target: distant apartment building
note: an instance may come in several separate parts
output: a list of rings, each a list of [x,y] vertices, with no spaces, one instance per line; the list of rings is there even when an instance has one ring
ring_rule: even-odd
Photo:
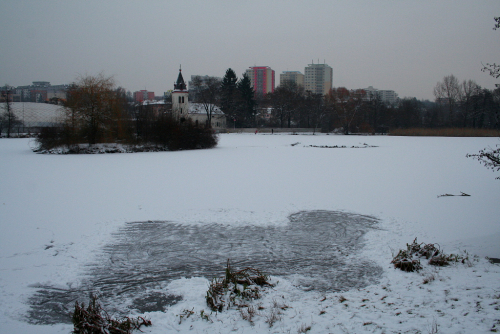
[[[333,69],[329,65],[325,64],[309,64],[305,69],[305,83],[304,87],[306,91],[311,91],[312,93],[325,95],[329,92],[332,87]]]
[[[135,102],[151,101],[155,99],[155,95],[154,92],[146,91],[148,90],[141,90],[133,93],[133,98]]]
[[[28,85],[26,86],[18,86],[16,89],[16,94],[20,96],[20,101],[25,102],[26,102],[30,101],[31,97],[31,95],[30,86]]]
[[[391,90],[382,90],[376,89],[372,86],[368,86],[370,87],[362,89],[366,92],[366,100],[370,100],[377,96],[383,101],[391,105],[395,105],[398,101],[398,95],[395,91]]]
[[[48,87],[47,88],[47,98],[49,101],[53,99],[58,99],[62,100],[66,99],[66,92],[69,86],[67,85],[52,85]]]
[[[36,81],[32,82],[32,83],[34,87],[43,88],[47,88],[51,86],[50,82],[42,81]]]
[[[265,66],[255,66],[250,68],[245,71],[250,80],[253,88],[255,92],[256,96],[264,96],[268,93],[274,92],[275,84],[275,71],[270,68],[271,67]]]
[[[49,100],[48,94],[48,90],[51,86],[50,82],[42,81],[33,81],[32,84],[30,91],[31,102],[45,102]]]
[[[43,103],[47,102],[56,103],[59,101],[66,99],[66,93],[69,86],[67,85],[51,85],[50,82],[42,81],[35,81],[30,85],[20,86],[13,88],[9,98],[14,102],[34,102]],[[5,88],[0,88],[1,90]]]
[[[296,84],[297,86],[301,86],[304,87],[304,74],[303,74],[299,71],[284,71],[284,72],[280,74],[280,85],[282,85],[286,82],[292,82]]]

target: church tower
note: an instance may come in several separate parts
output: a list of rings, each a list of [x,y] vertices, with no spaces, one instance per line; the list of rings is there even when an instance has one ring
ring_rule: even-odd
[[[183,70],[179,69],[179,74],[176,83],[174,83],[174,89],[172,93],[172,111],[175,117],[181,121],[185,120],[188,116],[189,105],[188,96],[188,91],[184,80],[182,75],[182,71]]]

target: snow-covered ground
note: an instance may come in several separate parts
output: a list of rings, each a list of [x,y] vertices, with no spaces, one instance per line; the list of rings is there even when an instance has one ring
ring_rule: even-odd
[[[57,305],[58,300],[40,299],[40,294],[57,291],[82,291],[95,286],[105,289],[102,273],[108,263],[141,263],[157,252],[146,243],[141,248],[115,253],[118,248],[135,244],[127,228],[149,222],[165,227],[171,242],[187,267],[207,261],[209,251],[218,256],[250,252],[256,258],[238,259],[246,265],[265,263],[265,251],[292,261],[299,242],[281,247],[279,240],[287,240],[287,232],[300,239],[294,216],[318,212],[355,221],[358,216],[373,218],[373,224],[355,230],[359,235],[351,254],[344,254],[336,237],[340,223],[330,230],[312,225],[304,226],[305,244],[313,244],[315,231],[328,259],[338,259],[349,268],[340,269],[354,288],[338,289],[336,271],[317,264],[317,254],[311,253],[311,265],[304,260],[290,266],[288,261],[275,266],[282,275],[271,276],[275,285],[251,305],[257,310],[252,324],[236,309],[210,315],[209,321],[200,317],[201,310],[210,313],[204,300],[210,278],[199,275],[169,278],[137,293],[163,293],[180,297],[163,312],[146,312],[154,326],[142,330],[147,333],[190,332],[295,333],[310,327],[310,333],[431,333],[437,325],[438,333],[481,333],[500,327],[500,266],[486,261],[485,256],[500,258],[500,182],[493,173],[465,155],[500,143],[498,138],[445,138],[362,136],[221,134],[218,147],[208,150],[149,153],[81,155],[39,155],[31,152],[29,139],[0,139],[0,333],[68,333],[73,329],[69,323],[33,324],[33,314],[39,323],[55,323],[50,316],[44,321],[44,304]],[[407,273],[394,269],[390,263],[393,255],[416,237],[419,242],[438,243],[445,253],[469,253],[470,265],[458,264],[441,268],[427,266],[419,273]],[[238,240],[230,248],[204,246],[200,235],[207,233],[214,245],[231,237]],[[350,267],[359,276],[359,263],[366,263],[366,276],[359,287],[351,282]],[[260,237],[271,240],[261,250],[253,251]],[[331,246],[340,248],[330,251],[324,240],[332,232]],[[468,193],[470,197],[438,197],[438,195]],[[214,268],[199,271],[195,268],[182,273],[212,273]],[[301,259],[319,248],[306,248],[300,253]],[[193,310],[193,315],[179,323],[186,310]],[[270,328],[268,321],[273,313],[277,320]],[[168,261],[159,265],[165,272],[169,270]],[[250,243],[240,237],[248,232]],[[325,273],[311,271],[314,266]],[[284,273],[283,268],[298,272]],[[109,264],[110,272],[117,267]]]

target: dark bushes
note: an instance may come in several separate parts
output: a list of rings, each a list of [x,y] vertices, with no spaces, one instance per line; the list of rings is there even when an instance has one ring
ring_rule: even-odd
[[[36,140],[39,146],[38,146],[37,150],[49,150],[59,146],[64,145],[63,132],[61,128],[55,127],[43,127],[38,135]]]
[[[183,122],[178,121],[168,114],[165,114],[154,118],[148,131],[147,135],[124,140],[120,140],[117,138],[109,138],[103,143],[118,142],[124,147],[121,151],[129,152],[190,150],[188,149],[203,149],[215,147],[217,144],[217,137],[212,129],[197,125],[189,119]],[[86,142],[86,131],[77,131],[67,126],[65,127],[51,127],[43,128],[36,140],[38,145],[34,152],[46,153],[53,149],[60,148],[66,153],[79,153],[86,152],[90,153],[89,149],[84,149],[81,145]]]
[[[158,146],[168,148],[168,150],[175,150],[198,149],[211,148],[217,146],[217,137],[212,129],[199,126],[194,123],[189,119],[182,122],[179,122],[169,115],[169,114],[160,116],[153,125],[152,134],[153,132],[152,143]]]

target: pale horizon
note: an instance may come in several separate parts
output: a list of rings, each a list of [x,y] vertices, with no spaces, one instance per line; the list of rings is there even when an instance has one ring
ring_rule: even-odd
[[[285,71],[301,71],[312,61],[327,64],[333,68],[333,86],[354,89],[372,86],[378,89],[393,90],[400,96],[434,100],[433,88],[444,76],[454,74],[460,81],[472,79],[484,88],[493,89],[498,81],[481,71],[482,64],[498,62],[500,31],[494,31],[494,16],[500,16],[500,1],[420,1],[416,2],[368,1],[355,1],[347,3],[326,1],[304,2],[300,1],[248,2],[214,0],[210,2],[196,1],[94,1],[78,2],[5,0],[0,15],[0,26],[4,39],[1,54],[0,85],[9,84],[13,86],[28,85],[35,81],[49,81],[52,85],[72,83],[80,75],[94,75],[100,73],[114,77],[117,85],[133,92],[145,89],[160,95],[172,89],[181,64],[186,82],[193,75],[206,75],[222,77],[228,68],[232,68],[240,78],[247,68],[257,65],[270,67],[275,70],[277,87],[280,74]]]

